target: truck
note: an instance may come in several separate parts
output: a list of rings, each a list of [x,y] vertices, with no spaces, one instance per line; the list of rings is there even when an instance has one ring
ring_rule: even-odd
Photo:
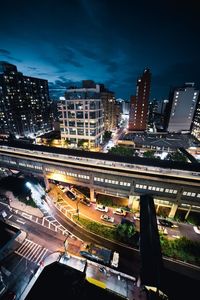
[[[119,253],[115,251],[114,252],[111,250],[96,244],[94,244],[90,243],[92,244],[87,244],[81,252],[80,250],[80,254],[84,257],[93,261],[104,264],[104,265],[113,267],[117,268],[118,267],[119,259]]]

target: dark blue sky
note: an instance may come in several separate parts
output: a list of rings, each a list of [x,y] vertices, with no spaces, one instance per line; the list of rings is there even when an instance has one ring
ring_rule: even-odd
[[[152,74],[151,98],[163,99],[167,97],[170,86],[179,85],[185,82],[194,81],[199,87],[200,81],[200,33],[198,1],[192,0],[188,2],[176,0],[161,1],[107,0],[38,0],[31,1],[23,0],[1,1],[0,9],[1,13],[0,20],[0,60],[5,60],[15,64],[24,74],[48,79],[50,83],[50,88],[58,89],[66,87],[72,82],[78,82],[84,79],[92,79],[98,82],[105,83],[107,87],[116,92],[117,97],[129,99],[130,95],[135,93],[136,80],[145,67],[150,67]]]

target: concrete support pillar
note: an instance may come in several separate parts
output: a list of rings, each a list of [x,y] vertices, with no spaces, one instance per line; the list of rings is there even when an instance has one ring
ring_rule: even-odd
[[[95,193],[94,192],[94,188],[90,187],[90,201],[92,202],[96,202]]]
[[[191,204],[185,216],[185,220],[187,220],[188,217],[192,207]]]
[[[138,197],[130,195],[129,198],[128,206],[131,208],[132,208],[133,211],[138,211],[139,209],[139,201]]]
[[[47,192],[50,191],[50,185],[47,177],[46,174],[45,170],[43,170],[43,174],[45,186]]]
[[[178,204],[174,203],[172,206],[168,216],[170,218],[174,218],[175,215],[178,207]]]

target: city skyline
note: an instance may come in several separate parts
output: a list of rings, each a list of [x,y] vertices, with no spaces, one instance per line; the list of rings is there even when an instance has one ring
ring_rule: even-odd
[[[197,4],[193,1],[187,6],[180,2],[173,3],[169,0],[166,4],[160,3],[143,1],[138,4],[128,0],[124,1],[85,1],[81,0],[71,1],[44,1],[40,3],[36,0],[32,6],[28,6],[26,1],[21,0],[19,4],[14,1],[2,4],[1,30],[0,35],[1,40],[0,53],[0,60],[4,60],[16,65],[21,72],[28,76],[43,78],[48,80],[50,91],[64,93],[66,87],[73,83],[78,84],[85,79],[91,79],[98,83],[103,83],[111,90],[115,91],[118,98],[130,99],[130,96],[135,94],[136,79],[146,67],[150,68],[152,76],[151,98],[163,99],[167,97],[171,86],[181,86],[185,82],[195,82],[198,88],[200,80],[198,69],[199,64],[198,45],[198,33],[199,33]]]

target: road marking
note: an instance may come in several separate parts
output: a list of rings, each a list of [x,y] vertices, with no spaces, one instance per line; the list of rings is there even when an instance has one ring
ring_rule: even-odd
[[[7,218],[9,219],[14,215],[11,215]]]
[[[44,248],[43,249],[40,253],[40,254],[36,260],[35,262],[38,262],[39,265],[40,263],[41,262],[48,251],[48,249]]]
[[[22,215],[24,217],[30,220],[32,219],[32,215],[27,214],[23,212]]]
[[[32,262],[37,263],[37,265],[39,265],[41,260],[42,260],[49,251],[48,249],[30,240],[26,239],[25,240],[21,246],[14,252]]]
[[[24,225],[26,222],[20,221],[22,220],[17,219],[16,221]]]

